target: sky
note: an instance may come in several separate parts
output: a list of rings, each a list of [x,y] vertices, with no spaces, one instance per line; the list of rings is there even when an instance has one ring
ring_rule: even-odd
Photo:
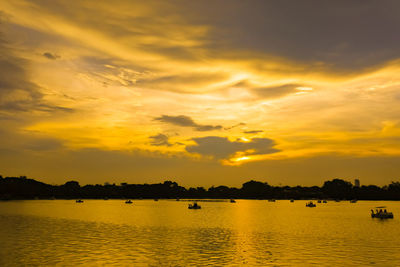
[[[81,184],[112,183],[153,183],[171,180],[185,186],[239,185],[252,179],[268,182],[273,185],[322,185],[325,180],[340,178],[351,181],[357,178],[364,184],[384,185],[400,179],[400,15],[400,2],[385,0],[241,1],[237,0],[203,1],[166,0],[160,1],[106,1],[15,0],[0,2],[0,174],[7,177],[24,175],[52,184],[60,184],[77,179]]]

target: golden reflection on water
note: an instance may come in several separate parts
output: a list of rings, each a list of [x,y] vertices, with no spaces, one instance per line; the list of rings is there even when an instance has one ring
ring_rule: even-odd
[[[223,202],[201,202],[202,210],[188,210],[186,201],[148,200],[135,200],[130,206],[119,200],[86,200],[79,205],[72,200],[0,201],[0,266],[47,265],[65,265],[69,266],[84,265],[185,266],[205,266],[209,265],[226,266],[305,265],[332,266],[363,266],[367,265],[390,266],[400,265],[400,223],[396,216],[400,215],[400,202],[373,202],[363,201],[353,204],[347,202],[320,204],[314,209],[305,208],[305,201],[296,201],[292,203],[286,200],[271,202],[260,200],[239,200],[235,203]],[[390,210],[394,211],[395,219],[384,221],[370,218],[369,208],[386,204]]]
[[[241,201],[239,205],[235,205],[239,203],[235,203],[234,212],[234,217],[233,221],[234,221],[237,232],[238,237],[236,251],[237,255],[243,264],[248,264],[250,256],[252,256],[252,239],[250,234],[249,236],[249,230],[253,226],[251,225],[252,219],[249,213],[250,211],[249,206],[250,202],[246,201]]]

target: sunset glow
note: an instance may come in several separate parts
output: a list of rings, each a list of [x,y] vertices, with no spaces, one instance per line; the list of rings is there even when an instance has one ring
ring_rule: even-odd
[[[339,176],[350,179],[358,178],[367,183],[385,184],[396,178],[400,164],[400,83],[399,38],[393,38],[388,25],[400,25],[397,14],[366,5],[362,8],[343,7],[345,2],[337,3],[338,8],[349,8],[341,21],[349,23],[368,15],[377,16],[366,25],[357,24],[350,29],[358,33],[354,36],[344,26],[331,23],[313,12],[320,12],[329,18],[338,15],[328,7],[316,6],[312,11],[304,7],[284,10],[270,3],[260,8],[234,1],[209,2],[151,1],[14,1],[0,1],[0,31],[1,67],[0,102],[0,170],[3,174],[36,176],[46,182],[61,183],[73,177],[85,183],[120,182],[154,182],[169,177],[185,185],[239,184],[253,177],[274,183],[299,184],[318,184],[326,179]],[[379,39],[375,46],[365,43],[368,38]],[[378,37],[364,28],[376,29]],[[295,21],[301,15],[305,22]],[[306,32],[304,37],[295,32]]]

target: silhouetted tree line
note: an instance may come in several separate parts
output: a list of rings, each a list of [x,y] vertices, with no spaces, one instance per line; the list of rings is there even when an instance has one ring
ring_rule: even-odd
[[[231,198],[254,199],[335,199],[384,200],[400,200],[400,182],[393,182],[389,185],[381,187],[372,185],[357,187],[353,186],[350,182],[339,179],[335,179],[324,182],[322,187],[315,186],[309,187],[297,186],[293,187],[287,186],[272,186],[265,182],[254,181],[252,180],[243,184],[241,188],[223,186],[211,187],[207,189],[200,187],[191,187],[187,189],[171,181],[155,184],[134,184],[122,183],[119,185],[106,183],[103,185],[98,184],[81,186],[77,181],[69,181],[62,185],[51,185],[28,178],[24,176],[18,177],[4,177],[0,176],[0,199],[4,200],[13,199],[56,198],[64,199],[87,198],[97,199],[110,198],[152,199],[153,198],[171,199],[180,198],[199,198],[224,199]]]

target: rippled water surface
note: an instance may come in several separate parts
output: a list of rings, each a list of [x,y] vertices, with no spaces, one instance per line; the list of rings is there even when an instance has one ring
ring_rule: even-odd
[[[85,200],[81,205],[72,200],[34,200],[0,202],[0,266],[44,266],[48,265],[73,266],[81,265],[88,266],[110,265],[135,266],[246,266],[310,266],[400,266],[400,206],[400,202],[378,202],[360,201],[354,204],[347,202],[330,202],[326,204],[318,204],[316,208],[305,208],[305,201],[296,201],[292,203],[286,200],[271,202],[259,200],[239,200],[235,203],[223,202],[201,202],[202,210],[188,210],[186,201],[148,200],[138,200],[129,205],[120,200]],[[383,205],[394,212],[395,218],[391,220],[371,219],[369,209]]]

